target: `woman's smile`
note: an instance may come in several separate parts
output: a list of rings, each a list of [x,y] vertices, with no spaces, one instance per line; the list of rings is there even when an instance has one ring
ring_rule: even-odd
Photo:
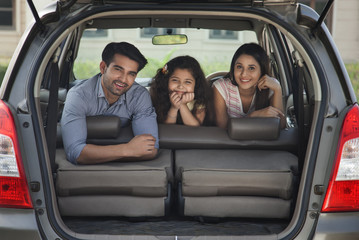
[[[252,56],[244,54],[243,54],[238,57],[238,58],[235,64],[234,75],[235,80],[240,88],[246,89],[251,88],[256,86],[258,81],[259,81],[261,75],[261,71],[259,63]]]
[[[250,82],[252,80],[248,79],[240,79],[241,82],[246,83]]]

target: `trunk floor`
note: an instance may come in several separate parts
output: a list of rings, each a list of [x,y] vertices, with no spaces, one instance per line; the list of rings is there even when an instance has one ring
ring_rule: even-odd
[[[205,235],[210,236],[224,236],[247,235],[262,235],[277,234],[284,230],[288,223],[288,221],[280,220],[254,220],[232,219],[216,221],[199,221],[192,219],[165,219],[151,219],[133,220],[117,218],[80,218],[63,218],[64,223],[73,231],[78,233],[87,234],[125,235],[144,235],[167,236],[201,236]]]

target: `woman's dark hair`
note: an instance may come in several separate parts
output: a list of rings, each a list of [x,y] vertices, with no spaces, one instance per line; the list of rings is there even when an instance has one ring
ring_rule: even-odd
[[[269,75],[270,69],[270,61],[268,56],[264,49],[260,45],[253,43],[247,43],[249,44],[244,44],[240,47],[236,51],[233,56],[230,68],[230,72],[225,76],[230,79],[233,85],[238,86],[238,85],[234,78],[234,72],[235,64],[238,58],[243,54],[251,56],[257,61],[260,67],[261,73],[261,77],[265,75],[265,74]],[[269,106],[268,95],[269,97],[269,89],[265,89],[260,91],[256,87],[256,91],[255,108],[256,110],[264,108]]]
[[[208,83],[202,70],[200,65],[196,59],[190,56],[179,56],[169,61],[164,67],[157,70],[157,74],[152,80],[150,87],[150,93],[152,100],[152,102],[156,110],[157,116],[157,122],[162,123],[167,119],[167,114],[171,106],[169,95],[168,85],[169,79],[173,74],[176,69],[185,69],[189,71],[192,75],[195,80],[195,85],[194,89],[195,97],[196,102],[191,113],[195,114],[197,110],[200,106],[205,106],[206,116],[203,125],[213,125],[213,102],[212,91]],[[179,113],[178,115],[177,123],[183,123]]]
[[[129,43],[125,42],[112,42],[108,44],[107,44],[102,53],[102,61],[104,61],[108,67],[112,61],[115,54],[119,54],[125,56],[138,63],[139,67],[138,66],[138,71],[142,70],[147,63],[147,60],[137,48],[133,45]]]

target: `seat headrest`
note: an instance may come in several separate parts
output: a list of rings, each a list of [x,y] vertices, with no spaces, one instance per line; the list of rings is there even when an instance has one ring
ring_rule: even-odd
[[[87,127],[87,139],[114,139],[118,137],[120,132],[121,126],[121,122],[119,117],[115,116],[104,116],[100,115],[98,116],[90,116],[86,117]]]
[[[280,118],[254,117],[245,117],[243,118],[233,118],[229,119],[228,124],[228,134],[232,139],[239,140],[274,140],[278,139],[280,131]]]

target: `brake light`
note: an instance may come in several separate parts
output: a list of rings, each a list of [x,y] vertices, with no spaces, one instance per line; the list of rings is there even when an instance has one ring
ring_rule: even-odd
[[[334,169],[330,178],[328,187],[322,210],[322,212],[351,211],[359,211],[359,108],[356,103],[349,111],[345,117],[343,125],[341,130],[335,162]]]
[[[13,208],[32,208],[32,204],[31,202],[27,183],[22,164],[14,121],[11,113],[8,107],[4,102],[0,100],[0,207]]]

